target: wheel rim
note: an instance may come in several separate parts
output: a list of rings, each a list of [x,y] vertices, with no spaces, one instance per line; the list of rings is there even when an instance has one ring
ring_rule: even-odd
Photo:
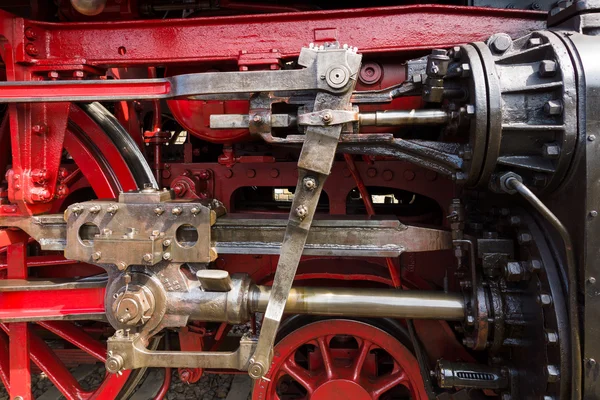
[[[90,356],[98,362],[106,362],[106,344],[75,323],[64,321],[42,321],[28,325],[30,359],[48,378],[67,399],[115,399],[128,382],[131,371],[124,371],[121,375],[107,374],[104,380],[97,387],[90,390],[81,386],[55,351],[42,338],[50,332],[75,348]],[[136,181],[119,151],[94,120],[77,106],[71,105],[70,119],[65,138],[64,147],[78,166],[72,174],[83,176],[98,198],[116,197],[119,191],[137,188]],[[9,336],[12,324],[0,324],[0,379],[9,391]],[[60,273],[61,267],[67,268],[72,267],[74,263],[61,257],[47,256],[27,257],[27,266],[30,271],[38,267],[57,267],[56,272]],[[71,189],[81,188],[81,179],[66,179]],[[6,266],[0,264],[0,280]],[[57,201],[57,210],[62,207],[61,202]],[[52,262],[39,259],[50,257]],[[11,371],[17,375],[21,371]],[[0,252],[6,252],[5,246]],[[81,265],[84,271],[86,265]],[[16,239],[21,242],[22,237]]]
[[[288,400],[297,399],[326,400],[408,399],[419,400],[427,398],[416,359],[409,350],[391,335],[378,328],[363,322],[337,319],[314,322],[294,331],[282,339],[274,348],[274,356],[271,368],[266,377],[255,384],[253,400]]]

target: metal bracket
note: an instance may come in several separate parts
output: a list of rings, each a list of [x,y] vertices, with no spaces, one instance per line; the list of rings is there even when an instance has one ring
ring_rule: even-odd
[[[173,351],[156,351],[148,350],[144,343],[143,336],[139,334],[130,334],[125,331],[119,330],[107,341],[108,351],[108,356],[105,369],[114,374],[126,369],[133,369],[145,367],[152,367],[165,368],[174,366],[190,368],[206,368],[229,369],[246,370],[248,366],[248,361],[256,345],[256,338],[248,335],[243,336],[240,341],[240,345],[238,349],[232,352],[221,352],[207,351],[195,352]]]

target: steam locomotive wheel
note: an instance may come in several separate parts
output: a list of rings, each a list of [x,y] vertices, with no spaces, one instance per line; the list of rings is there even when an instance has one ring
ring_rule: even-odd
[[[106,362],[107,353],[104,335],[96,332],[110,332],[111,328],[103,323],[77,323],[66,321],[28,321],[29,325],[0,323],[0,379],[9,391],[11,377],[22,375],[24,365],[17,368],[10,362],[9,337],[14,340],[11,329],[17,325],[29,330],[29,349],[30,359],[48,378],[67,399],[105,399],[126,398],[143,377],[145,369],[137,371],[125,371],[121,374],[108,374],[96,388],[83,388],[67,367],[78,364],[77,359],[89,364],[91,358],[98,362]],[[76,201],[83,196],[114,197],[121,191],[137,188],[136,182],[147,178],[134,170],[107,133],[95,120],[90,110],[94,111],[96,116],[111,121],[116,121],[108,111],[98,104],[81,107],[72,106],[63,148],[75,163],[69,170],[73,171],[62,183],[68,187],[69,197],[55,200],[54,206],[56,213],[68,202]],[[28,255],[26,261],[30,277],[56,278],[81,277],[96,275],[103,272],[98,267],[66,260],[60,255],[53,252],[38,253],[35,249],[36,256]],[[0,254],[6,254],[10,244],[19,244],[23,237],[18,236],[19,242],[10,243],[13,236],[0,233]],[[0,264],[0,279],[5,278],[9,261]],[[65,344],[65,349],[52,349],[47,340]],[[24,242],[35,248],[30,238],[24,238]],[[113,131],[112,135],[120,133]],[[137,170],[143,169],[137,165]]]
[[[393,400],[408,399],[419,400],[427,398],[417,361],[411,352],[395,338],[381,329],[363,322],[350,320],[329,319],[316,322],[303,326],[286,336],[275,346],[272,366],[267,376],[255,384],[253,400],[290,400],[294,399],[329,400],[341,399],[365,400],[372,399]]]

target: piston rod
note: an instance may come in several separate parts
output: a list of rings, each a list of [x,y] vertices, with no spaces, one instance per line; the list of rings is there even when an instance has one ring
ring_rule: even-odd
[[[291,289],[285,308],[285,312],[291,314],[304,314],[328,316],[345,316],[362,317],[454,320],[461,320],[465,318],[465,301],[462,294],[427,291],[407,291],[388,289],[327,288],[317,287],[297,287]],[[250,294],[250,312],[261,312],[265,310],[269,299],[271,288],[266,286],[252,286]]]
[[[450,121],[450,115],[446,111],[440,110],[414,110],[397,110],[372,112],[359,114],[359,123],[363,126],[396,126],[419,125],[439,125],[444,124]]]

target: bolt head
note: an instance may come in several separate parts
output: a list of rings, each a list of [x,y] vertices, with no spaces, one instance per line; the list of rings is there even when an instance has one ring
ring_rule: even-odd
[[[475,106],[471,104],[467,104],[465,108],[466,112],[467,115],[471,116],[475,115]]]
[[[162,260],[167,260],[167,261],[172,259],[171,253],[169,252],[165,252],[162,257],[164,259]]]
[[[563,108],[563,106],[562,101],[558,100],[548,100],[544,105],[543,109],[546,114],[551,116],[558,115],[562,114]]]
[[[96,261],[100,259],[101,257],[101,252],[99,251],[95,251],[97,252],[92,253],[92,259]]]
[[[170,246],[172,242],[171,241],[170,239],[165,239],[162,243],[163,246],[166,247]]]
[[[311,191],[315,189],[317,187],[317,183],[315,179],[311,177],[305,177],[303,181],[305,188]]]
[[[531,234],[528,232],[522,232],[518,235],[517,239],[519,244],[522,245],[528,244],[532,242],[533,239]]]
[[[172,214],[176,216],[178,216],[182,214],[183,210],[181,207],[174,207],[172,210]]]
[[[461,77],[466,78],[471,76],[471,68],[469,63],[462,63],[461,66]]]
[[[559,381],[560,379],[560,372],[558,366],[554,365],[547,365],[546,368],[546,372],[547,378],[549,383],[555,383]]]
[[[556,73],[558,69],[558,66],[556,62],[552,60],[544,60],[540,62],[540,63],[538,72],[540,77],[553,77]]]
[[[548,294],[543,293],[539,295],[537,299],[538,303],[543,306],[550,306],[552,303],[552,297]]]
[[[305,205],[301,205],[297,207],[295,211],[297,216],[301,219],[304,219],[308,213],[308,210],[306,206]]]
[[[151,253],[147,253],[143,255],[143,260],[146,262],[151,262],[153,259],[154,258],[152,254]]]
[[[536,47],[542,44],[542,39],[537,37],[533,37],[528,40],[527,45],[528,48]]]
[[[560,150],[561,150],[559,145],[555,143],[544,143],[542,151],[543,155],[545,158],[554,159],[558,158],[560,155]]]
[[[512,43],[512,38],[508,34],[504,33],[494,34],[490,40],[489,46],[492,50],[497,53],[503,53],[511,47]]]

